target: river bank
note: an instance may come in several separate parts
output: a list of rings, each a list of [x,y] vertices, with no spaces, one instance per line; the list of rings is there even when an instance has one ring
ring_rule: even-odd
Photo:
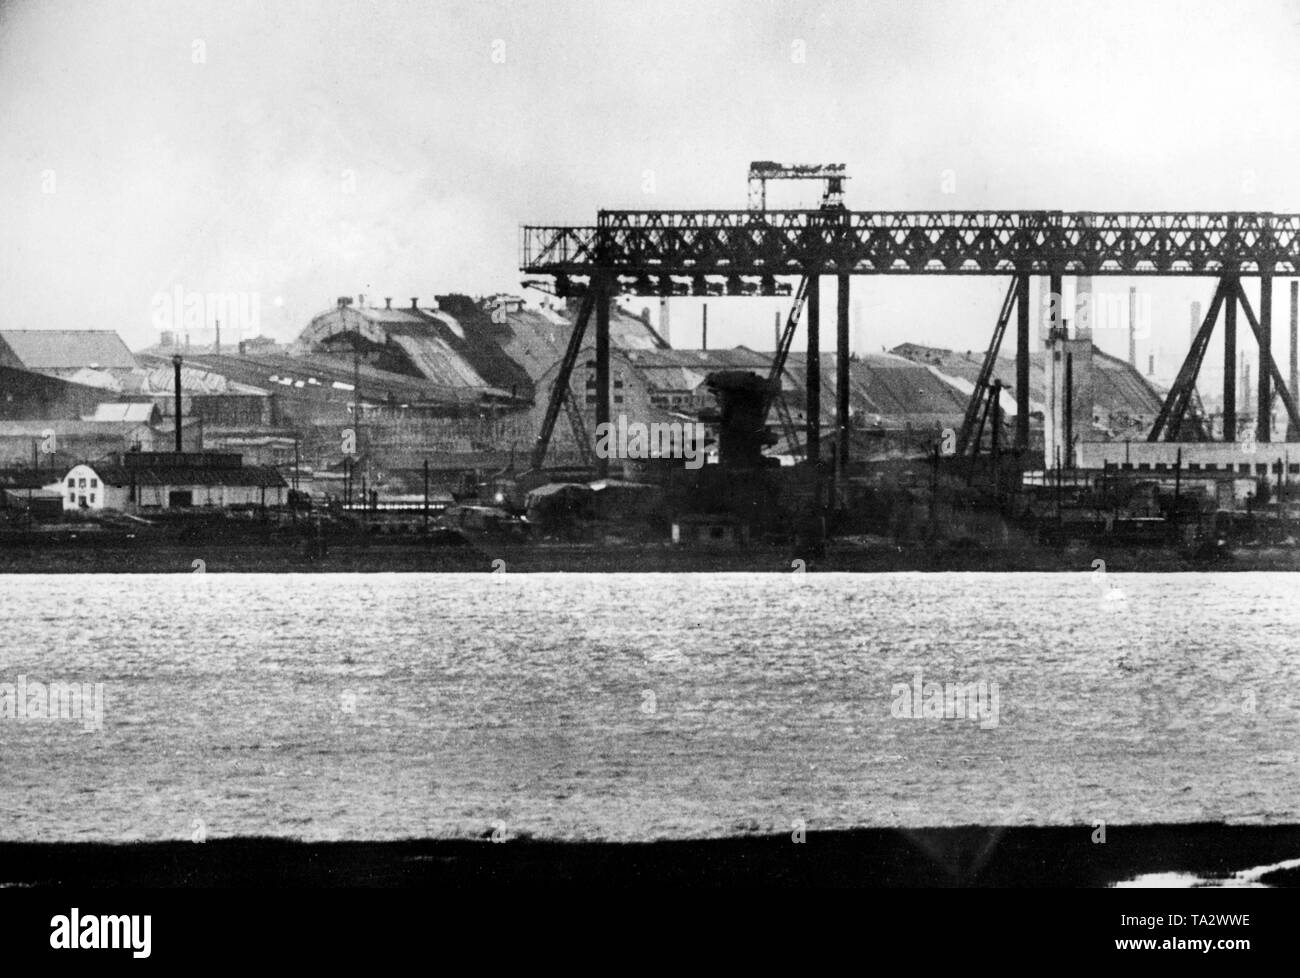
[[[82,537],[75,539],[14,542],[0,541],[0,573],[192,573],[199,570],[220,573],[340,573],[427,572],[443,573],[634,572],[944,572],[983,571],[1016,572],[1092,571],[1094,560],[1104,560],[1110,572],[1245,571],[1300,571],[1300,550],[1240,551],[1209,562],[1180,549],[1087,545],[1024,547],[855,545],[832,541],[819,554],[789,546],[756,546],[715,550],[660,544],[564,544],[477,540],[465,546],[432,546],[419,542],[327,542],[323,548],[309,541],[271,542],[220,539],[162,540]]]
[[[1107,826],[1104,845],[1094,841],[1093,827],[981,827],[807,831],[801,844],[788,835],[635,843],[559,842],[507,837],[497,844],[488,829],[482,840],[418,839],[388,842],[308,842],[271,838],[234,838],[187,841],[112,843],[0,843],[0,886],[171,887],[407,887],[542,884],[826,885],[856,887],[1110,887],[1159,875],[1165,885],[1255,885],[1289,887],[1300,885],[1300,870],[1290,865],[1300,856],[1300,827],[1203,824]]]

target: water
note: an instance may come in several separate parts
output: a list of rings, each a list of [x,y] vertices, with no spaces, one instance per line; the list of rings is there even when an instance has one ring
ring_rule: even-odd
[[[149,575],[0,577],[0,683],[67,681],[105,684],[103,729],[87,733],[77,720],[0,719],[0,839],[135,840],[263,834],[318,840],[530,834],[548,838],[639,839],[878,826],[1175,822],[1219,818],[1236,823],[1300,822],[1300,578],[1285,575],[905,574],[790,575]],[[898,684],[911,684],[917,668],[928,681],[998,684],[997,726],[971,719],[906,719],[890,715]]]

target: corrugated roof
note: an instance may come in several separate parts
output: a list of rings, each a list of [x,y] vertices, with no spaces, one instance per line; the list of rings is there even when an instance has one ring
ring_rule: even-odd
[[[109,421],[151,424],[156,419],[160,419],[160,414],[156,404],[152,402],[136,403],[124,402],[126,403],[102,403],[97,406],[92,416],[82,419],[87,421],[100,422]]]
[[[167,466],[126,467],[110,463],[89,463],[89,466],[106,485],[121,487],[133,485],[182,486],[186,485],[283,488],[288,484],[275,468],[268,466],[210,467]]]
[[[772,354],[755,351],[743,345],[729,348],[703,350],[681,349],[638,350],[628,355],[638,366],[663,368],[670,367],[690,368],[707,372],[728,369],[766,369],[771,365]]]
[[[136,366],[135,358],[115,331],[108,330],[2,330],[0,334],[0,341],[18,362],[13,365],[32,370],[75,370],[85,367],[96,367],[100,369],[129,369]]]
[[[1093,378],[1094,404],[1101,412],[1125,415],[1132,418],[1154,418],[1162,404],[1160,395],[1136,369],[1123,360],[1093,347]],[[930,365],[941,373],[961,378],[973,384],[981,369],[983,353],[959,352],[910,344],[904,344],[895,348],[895,352],[919,364]],[[1039,410],[1046,400],[1045,351],[1030,354],[1030,401]],[[1002,381],[1014,397],[1015,362],[1012,357],[998,357],[993,375]]]
[[[960,424],[968,397],[925,367],[900,357],[883,354],[864,354],[850,361],[850,409],[858,414],[865,414],[864,423],[891,427],[909,426],[920,428]],[[835,354],[823,354],[821,358],[821,412],[824,419],[833,419],[837,410]],[[785,394],[793,410],[800,411],[806,398],[807,355],[792,352],[787,359],[787,371],[795,381],[797,390]]]
[[[424,377],[441,385],[452,387],[484,388],[490,386],[474,369],[439,337],[428,331],[427,324],[422,324],[423,334],[392,331],[389,336],[408,356],[412,364]]]
[[[183,394],[225,394],[231,385],[223,375],[189,365],[189,357],[182,366],[181,386]],[[142,355],[147,365],[144,371],[144,387],[148,393],[174,393],[175,376],[173,365],[169,362],[165,365],[155,365],[157,361],[153,355]],[[256,391],[256,387],[249,390]]]
[[[341,361],[349,358],[357,336],[368,350],[376,348],[398,353],[412,374],[388,374],[404,377],[407,384],[417,384],[423,379],[457,401],[478,400],[484,395],[507,398],[513,393],[526,400],[532,393],[532,382],[525,370],[504,353],[494,338],[503,327],[491,322],[490,314],[465,296],[438,297],[444,309],[334,309],[316,316],[298,337],[302,346]],[[367,392],[363,376],[363,394]]]
[[[149,428],[147,424],[128,421],[79,421],[38,419],[13,421],[0,420],[0,437],[23,437],[37,439],[43,437],[48,431],[53,431],[58,438],[66,438],[76,436],[118,436],[125,437]]]
[[[470,389],[526,399],[534,395],[534,383],[553,369],[564,353],[577,315],[576,303],[561,309],[526,309],[513,302],[497,308],[463,295],[438,295],[438,308],[362,308],[334,309],[315,317],[301,335],[306,344],[348,342],[348,335],[358,332],[358,314],[366,324],[359,332],[367,342],[396,346],[414,369],[432,382],[450,389]],[[656,332],[639,318],[616,306],[610,314],[610,339],[614,349],[652,351],[666,346]],[[594,337],[594,328],[589,325],[588,338]]]
[[[25,508],[29,502],[54,502],[63,500],[63,493],[58,490],[36,489],[2,489],[3,494],[8,505],[12,508]]]
[[[45,486],[51,485],[61,479],[61,473],[49,470],[42,470],[31,468],[0,469],[0,488],[19,489],[40,489]]]
[[[765,377],[770,370],[771,355],[757,352],[743,346],[714,350],[645,350],[627,351],[626,357],[653,387],[661,391],[696,391],[702,387],[708,374],[722,370],[748,370]]]
[[[124,392],[126,386],[121,378],[105,370],[86,367],[82,367],[67,375],[66,379],[74,383],[107,391],[118,393]]]
[[[528,491],[527,497],[537,499],[546,498],[557,495],[566,495],[570,494],[581,495],[589,494],[594,490],[585,484],[571,483],[548,483]]]
[[[404,324],[408,323],[421,324],[426,321],[420,310],[400,309],[380,309],[368,307],[357,307],[356,311],[372,321],[387,324]]]
[[[226,391],[245,389],[266,390],[283,398],[351,403],[353,397],[354,365],[349,358],[327,354],[296,356],[274,353],[263,355],[189,355],[185,361],[209,373],[226,378]],[[476,402],[484,391],[472,388],[442,385],[416,377],[382,370],[361,362],[358,368],[364,401],[374,403],[386,399],[390,393],[401,402],[426,402],[455,404]],[[159,359],[149,354],[141,354],[148,363]],[[187,388],[187,381],[183,375],[182,385]]]

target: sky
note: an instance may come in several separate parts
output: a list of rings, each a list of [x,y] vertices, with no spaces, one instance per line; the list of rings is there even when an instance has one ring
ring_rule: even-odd
[[[744,208],[749,161],[842,162],[848,166],[847,205],[860,209],[1219,209],[1300,211],[1300,2],[823,2],[449,2],[11,1],[0,7],[0,280],[3,328],[113,328],[135,349],[157,340],[159,295],[222,293],[257,297],[261,332],[287,340],[341,295],[393,296],[395,304],[447,292],[519,292],[519,225],[592,222],[598,208]],[[986,347],[1006,283],[1000,279],[854,278],[854,348],[871,351],[909,341],[976,351]],[[1152,336],[1139,347],[1171,376],[1185,351],[1191,299],[1209,303],[1211,280],[1104,279],[1093,287],[1124,294],[1137,283],[1150,307]],[[770,348],[776,300],[710,299],[710,346]],[[673,301],[673,344],[698,346],[699,302]],[[1128,335],[1120,328],[1098,334],[1103,349],[1125,356]],[[812,185],[785,191],[784,204],[815,206]],[[1285,323],[1287,284],[1277,283],[1275,323]]]

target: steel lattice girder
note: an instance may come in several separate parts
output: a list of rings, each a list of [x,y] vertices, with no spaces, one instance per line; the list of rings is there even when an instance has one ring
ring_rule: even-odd
[[[672,289],[668,276],[800,275],[812,270],[827,274],[1026,274],[1151,275],[1300,274],[1300,215],[1241,212],[1078,212],[1032,211],[865,212],[857,211],[610,211],[600,211],[596,227],[522,227],[520,268],[527,273],[582,277],[604,268],[614,275],[662,276],[661,288]]]

